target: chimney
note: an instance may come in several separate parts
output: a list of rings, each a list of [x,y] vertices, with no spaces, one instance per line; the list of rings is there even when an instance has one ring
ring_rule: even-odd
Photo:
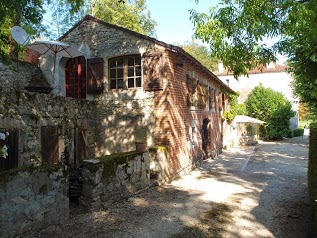
[[[218,62],[218,71],[219,73],[223,73],[224,71],[224,67],[222,62]]]

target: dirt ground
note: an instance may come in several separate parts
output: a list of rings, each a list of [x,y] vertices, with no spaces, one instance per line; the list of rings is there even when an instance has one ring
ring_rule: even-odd
[[[69,223],[62,226],[53,226],[36,234],[29,234],[21,237],[114,237],[118,238],[133,237],[143,238],[150,237],[170,238],[185,237],[212,237],[235,238],[262,237],[301,238],[316,238],[313,227],[307,191],[307,172],[308,140],[305,136],[274,142],[261,142],[259,146],[255,147],[234,148],[224,151],[217,159],[206,161],[200,168],[170,184],[145,190],[125,201],[113,205],[110,209],[91,212],[85,212],[79,209],[72,209]]]

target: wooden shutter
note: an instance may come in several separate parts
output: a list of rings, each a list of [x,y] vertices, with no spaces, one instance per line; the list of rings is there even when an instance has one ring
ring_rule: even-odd
[[[75,161],[77,168],[81,163],[82,165],[83,160],[86,160],[88,157],[88,148],[87,133],[87,129],[83,128],[76,128],[75,131]]]
[[[18,167],[18,148],[19,130],[17,129],[0,129],[0,132],[5,134],[8,133],[10,134],[6,136],[5,140],[0,140],[0,146],[2,149],[2,146],[6,145],[8,149],[7,150],[8,155],[6,158],[2,157],[0,157],[0,171],[5,170],[6,170]]]
[[[148,91],[161,90],[163,89],[163,78],[166,77],[168,67],[164,60],[164,57],[162,52],[154,52],[150,53],[147,53],[143,54],[142,63],[143,61],[142,67],[143,65],[143,73],[144,85],[143,83],[144,90]]]
[[[41,143],[42,163],[45,164],[49,163],[53,163],[55,164],[59,162],[59,142],[58,127],[56,126],[42,126],[41,129]]]
[[[102,93],[104,89],[104,81],[103,83],[104,75],[104,60],[101,58],[95,58],[91,59],[88,59],[87,62],[88,67],[87,70],[87,93],[94,94]]]
[[[222,111],[223,109],[222,105],[223,107],[222,98],[222,94],[221,92],[218,96],[218,105],[219,111]]]

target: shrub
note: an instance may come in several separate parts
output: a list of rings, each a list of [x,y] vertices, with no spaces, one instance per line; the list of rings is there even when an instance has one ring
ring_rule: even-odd
[[[303,136],[304,134],[304,130],[305,129],[299,128],[295,130],[293,130],[293,134],[295,138],[296,137]]]
[[[260,135],[266,138],[271,139],[281,139],[289,134],[289,126],[290,124],[289,119],[295,115],[292,109],[291,103],[286,99],[284,95],[269,88],[266,88],[261,84],[252,90],[245,102],[246,109],[249,116],[265,121],[267,123],[260,127]]]
[[[293,138],[294,136],[294,131],[290,129],[288,131],[287,138]]]

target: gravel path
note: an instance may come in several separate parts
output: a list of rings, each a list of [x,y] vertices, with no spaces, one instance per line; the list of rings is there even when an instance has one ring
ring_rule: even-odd
[[[200,168],[170,184],[149,189],[121,203],[115,204],[109,209],[93,212],[85,212],[74,209],[70,217],[70,222],[62,226],[53,226],[35,235],[26,235],[22,237],[117,237],[136,237],[141,238],[154,237],[223,237],[227,238],[268,237],[295,238],[312,238],[316,237],[313,231],[307,191],[307,168],[308,146],[307,136],[275,142],[263,142],[257,147],[234,148],[224,151],[216,160],[209,160]]]

